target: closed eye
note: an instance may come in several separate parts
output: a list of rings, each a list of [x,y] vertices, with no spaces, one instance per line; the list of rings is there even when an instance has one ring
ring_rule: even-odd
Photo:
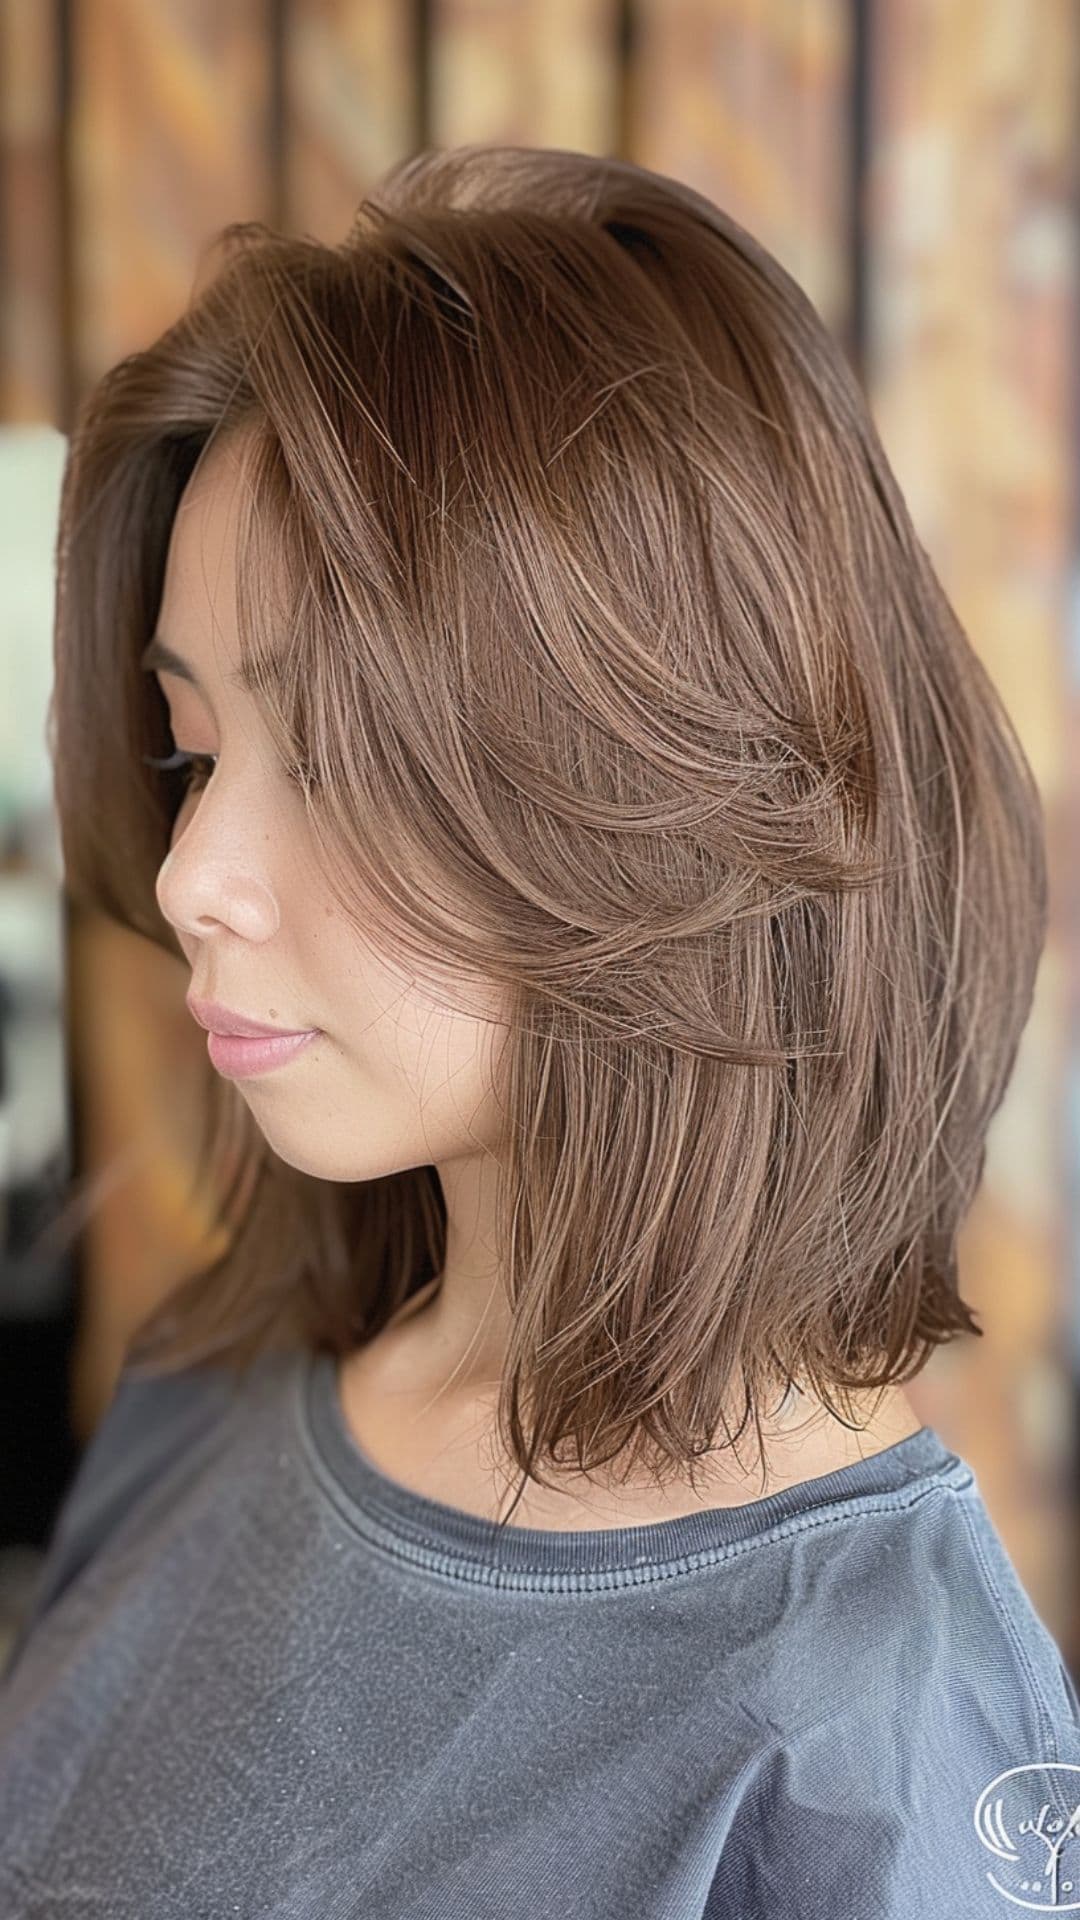
[[[144,763],[162,772],[186,772],[189,768],[193,771],[183,782],[185,796],[192,791],[199,791],[208,783],[217,761],[217,755],[191,754],[179,749],[169,756],[164,758],[143,755]],[[203,772],[208,767],[210,772]]]
[[[193,770],[184,781],[184,794],[202,790],[212,776],[218,759],[217,755],[195,754],[177,749],[171,756],[160,758],[143,754],[144,763],[162,772],[188,774],[188,769]],[[287,777],[296,784],[306,789],[315,783],[315,774],[307,762],[288,764],[285,769]]]

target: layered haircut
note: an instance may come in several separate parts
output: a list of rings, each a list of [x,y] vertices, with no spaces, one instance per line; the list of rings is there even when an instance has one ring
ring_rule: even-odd
[[[608,1464],[690,1476],[719,1431],[733,1441],[795,1381],[849,1424],[854,1394],[910,1379],[937,1345],[982,1327],[958,1291],[957,1234],[983,1173],[986,1131],[1014,1064],[1045,933],[1046,883],[1040,799],[1015,733],[918,540],[853,373],[805,294],[732,218],[686,185],[626,162],[558,150],[473,146],[412,154],[373,185],[339,246],[239,223],[218,234],[186,311],[156,342],[108,371],[79,408],[62,484],[51,740],[68,893],[183,958],[154,898],[179,793],[145,758],[169,751],[164,699],[138,665],[158,609],[172,517],[201,453],[217,436],[244,429],[252,452],[237,574],[240,650],[281,762],[295,775],[338,904],[420,975],[498,984],[507,1007],[499,1248],[513,1325],[497,1413],[501,1441],[525,1476]],[[205,1135],[192,1190],[212,1193],[221,1250],[139,1326],[127,1364],[156,1372],[199,1362],[244,1368],[268,1348],[305,1345],[343,1353],[374,1336],[443,1262],[446,1215],[434,1166],[344,1185],[296,1171],[267,1147],[234,1083],[207,1070]]]

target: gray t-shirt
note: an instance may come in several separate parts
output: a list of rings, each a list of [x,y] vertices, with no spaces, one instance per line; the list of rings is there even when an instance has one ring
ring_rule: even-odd
[[[33,1610],[0,1683],[0,1912],[5,1920],[717,1920],[991,1920],[1080,1907],[1080,1700],[1055,1643],[1021,1586],[967,1464],[928,1426],[871,1458],[739,1507],[605,1531],[505,1530],[399,1485],[360,1451],[343,1420],[331,1355],[265,1356],[242,1382],[209,1367],[154,1379],[125,1372],[58,1515]]]

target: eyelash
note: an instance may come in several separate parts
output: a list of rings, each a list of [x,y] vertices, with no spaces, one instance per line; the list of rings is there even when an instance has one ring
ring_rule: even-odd
[[[167,773],[180,773],[183,777],[183,795],[185,799],[192,793],[201,792],[211,777],[218,755],[193,754],[177,749],[172,755],[162,758],[147,755],[143,756],[144,763],[159,771]],[[315,782],[307,763],[289,765],[285,770],[288,778],[303,789]],[[210,773],[201,778],[197,770],[209,766]]]
[[[183,780],[183,794],[185,798],[192,792],[201,791],[211,775],[207,775],[195,785],[195,776],[189,777],[188,770],[202,768],[216,762],[217,756],[192,754],[177,749],[171,756],[160,758],[148,755],[143,755],[144,763],[159,771],[167,773],[178,772],[185,776]]]

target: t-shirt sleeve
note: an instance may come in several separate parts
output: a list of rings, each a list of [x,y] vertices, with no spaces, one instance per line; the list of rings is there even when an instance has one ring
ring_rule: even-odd
[[[0,1674],[0,1686],[8,1678],[38,1622],[106,1540],[140,1496],[186,1448],[227,1413],[236,1397],[235,1375],[220,1367],[193,1366],[168,1374],[139,1374],[127,1368],[121,1372],[110,1400],[83,1453],[55,1517],[28,1606]]]
[[[1080,1702],[1061,1659],[1055,1684],[1042,1675],[1036,1688],[1023,1668],[949,1681],[947,1665],[930,1685],[912,1686],[913,1710],[900,1700],[889,1710],[857,1703],[794,1743],[779,1745],[764,1758],[736,1812],[712,1884],[704,1920],[819,1920],[996,1920],[1015,1905],[1055,1910],[1080,1904]]]

